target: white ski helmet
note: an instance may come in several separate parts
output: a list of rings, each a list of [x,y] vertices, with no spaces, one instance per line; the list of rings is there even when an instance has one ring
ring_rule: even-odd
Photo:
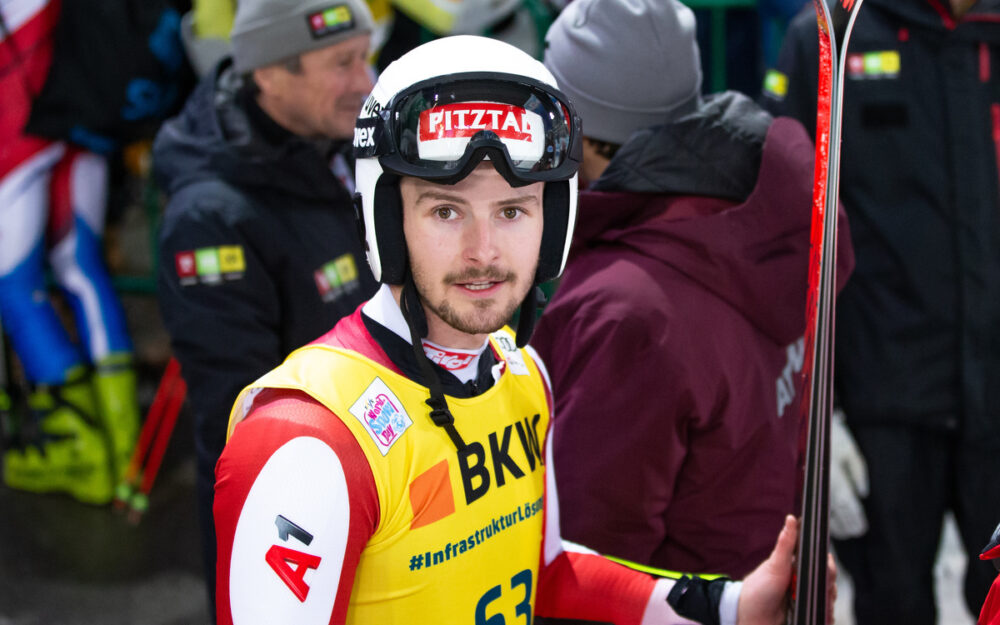
[[[582,156],[581,122],[567,98],[557,88],[553,75],[539,62],[514,46],[486,37],[461,35],[434,40],[418,47],[396,60],[382,74],[357,119],[354,140],[356,163],[356,208],[366,244],[368,261],[376,280],[390,284],[402,284],[407,274],[408,263],[398,182],[403,175],[451,185],[465,178],[487,156],[499,173],[514,187],[545,181],[543,200],[544,225],[535,285],[560,276],[570,247],[577,206],[577,172]]]

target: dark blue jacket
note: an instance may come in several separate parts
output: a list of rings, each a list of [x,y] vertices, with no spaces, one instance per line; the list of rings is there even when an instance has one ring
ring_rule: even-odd
[[[850,40],[844,95],[841,197],[849,215],[857,266],[838,303],[836,335],[836,386],[848,419],[853,423],[900,422],[961,431],[967,440],[995,448],[1000,446],[1000,409],[994,393],[1000,385],[1000,197],[998,191],[1000,136],[1000,1],[982,0],[961,20],[952,19],[946,0],[865,0]],[[772,112],[796,117],[812,129],[815,125],[817,54],[816,19],[810,6],[791,24],[777,68],[787,79],[787,94],[779,75],[772,76],[763,101]]]
[[[290,351],[320,336],[374,293],[377,286],[370,274],[354,219],[350,194],[330,169],[327,148],[285,132],[259,110],[248,114],[252,98],[225,63],[197,87],[180,115],[164,124],[154,145],[154,164],[158,182],[169,196],[160,234],[159,302],[172,345],[188,386],[189,404],[195,414],[201,479],[215,481],[211,473],[223,446],[229,411],[240,389],[280,363]]]

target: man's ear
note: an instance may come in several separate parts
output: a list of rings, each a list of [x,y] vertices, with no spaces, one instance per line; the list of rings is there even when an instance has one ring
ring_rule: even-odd
[[[609,165],[611,160],[606,151],[601,149],[602,142],[596,142],[588,137],[584,136],[582,144],[582,156],[583,160],[579,169],[579,177],[582,185],[586,186],[600,178]]]
[[[277,86],[275,73],[279,70],[279,66],[273,65],[269,65],[252,70],[251,75],[260,92],[267,94],[273,93]]]

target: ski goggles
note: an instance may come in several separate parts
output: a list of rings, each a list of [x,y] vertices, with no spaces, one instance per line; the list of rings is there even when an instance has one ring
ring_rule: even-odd
[[[491,73],[457,74],[444,81],[439,78],[418,83],[398,93],[385,108],[369,112],[369,117],[359,118],[355,129],[354,152],[356,159],[377,157],[383,169],[399,174],[447,183],[459,180],[487,156],[512,184],[570,179],[576,172],[582,157],[580,119],[566,97],[555,88],[526,77]],[[378,107],[370,101],[365,108]]]

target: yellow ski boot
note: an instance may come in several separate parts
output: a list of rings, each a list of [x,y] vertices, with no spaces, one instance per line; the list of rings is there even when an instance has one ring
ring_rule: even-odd
[[[18,449],[8,449],[3,457],[4,481],[8,487],[37,493],[64,492],[85,503],[94,504],[105,504],[111,501],[113,493],[112,467],[108,442],[95,417],[96,405],[89,378],[81,368],[70,376],[70,381],[61,386],[39,386],[28,396],[28,406],[37,420],[36,440]]]
[[[120,353],[107,356],[96,364],[93,376],[93,382],[98,404],[100,421],[110,441],[114,466],[114,475],[116,483],[123,478],[136,445],[141,420],[136,391],[136,375],[132,365],[132,358],[130,353]]]

